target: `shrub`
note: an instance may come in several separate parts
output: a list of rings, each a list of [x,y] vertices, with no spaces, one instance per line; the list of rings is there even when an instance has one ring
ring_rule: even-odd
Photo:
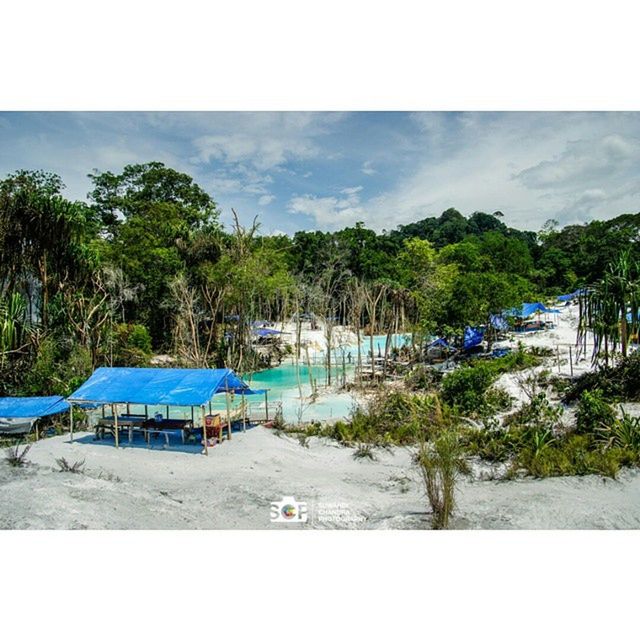
[[[377,458],[372,445],[367,443],[360,443],[354,452],[352,456],[356,459],[368,459],[374,462]]]
[[[596,390],[592,391],[584,391],[581,395],[576,415],[576,433],[593,433],[599,430],[606,430],[612,426],[616,420],[616,414],[614,409],[603,398],[602,390]]]
[[[574,435],[562,439],[558,439],[537,452],[531,447],[525,447],[518,452],[511,469],[512,473],[519,469],[523,469],[532,476],[541,478],[553,476],[598,474],[613,478],[616,477],[621,467],[635,465],[639,462],[637,454],[619,449],[608,449],[594,448],[595,443],[590,435]]]
[[[433,391],[438,389],[441,383],[443,377],[443,373],[435,368],[423,365],[417,365],[414,369],[405,376],[405,383],[408,389],[416,391]]]
[[[15,447],[11,447],[5,451],[5,455],[8,463],[12,466],[17,467],[21,467],[27,464],[26,457],[31,447],[30,444],[24,446],[21,452],[20,449],[20,443],[16,443]]]
[[[561,407],[554,407],[549,401],[545,394],[542,392],[535,395],[530,402],[525,404],[516,412],[506,417],[505,421],[505,425],[525,429],[531,429],[541,431],[549,431],[553,432],[559,429],[562,424],[561,420],[563,411]]]
[[[445,376],[442,383],[442,397],[446,403],[466,414],[478,414],[485,405],[485,394],[493,382],[495,376],[486,364],[482,363],[475,366],[463,366]]]
[[[579,377],[569,389],[565,396],[565,401],[572,402],[580,398],[584,391],[600,390],[604,398],[611,401],[640,401],[640,386],[637,382],[640,378],[640,350],[634,352],[626,358],[622,358],[616,366],[601,369],[597,371],[588,372]]]
[[[423,441],[416,456],[416,461],[421,471],[427,495],[432,511],[432,529],[444,529],[448,527],[449,519],[455,507],[455,488],[457,476],[464,468],[464,461],[457,433],[452,430],[444,430],[432,441]]]
[[[599,439],[604,442],[607,448],[615,447],[621,449],[628,449],[636,451],[640,451],[640,417],[633,417],[629,415],[622,409],[622,417],[619,419],[614,419],[610,424],[603,424],[598,429]]]
[[[78,473],[83,473],[83,469],[85,462],[84,460],[79,460],[73,463],[69,463],[64,457],[59,458],[61,459],[56,459],[60,472],[65,472],[77,474]]]
[[[123,323],[115,326],[113,338],[114,343],[113,348],[113,360],[115,366],[143,366],[148,365],[152,351],[151,338],[146,326],[137,324],[127,324]]]

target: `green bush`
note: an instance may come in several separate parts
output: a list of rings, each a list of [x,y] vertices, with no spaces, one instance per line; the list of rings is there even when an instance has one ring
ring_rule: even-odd
[[[148,365],[152,351],[151,337],[146,326],[137,324],[119,324],[114,327],[113,344],[113,364],[116,366],[144,366]]]
[[[613,426],[616,420],[616,414],[614,409],[603,398],[602,390],[596,390],[592,391],[584,391],[581,396],[576,414],[576,433],[594,433],[599,430],[605,430]]]
[[[405,384],[410,390],[419,391],[433,391],[438,389],[444,376],[440,370],[424,365],[417,365],[414,369],[405,376]]]
[[[536,395],[530,402],[524,405],[517,411],[505,418],[505,425],[517,428],[554,432],[561,427],[563,410],[560,406],[554,407],[549,401],[545,394],[542,392]]]
[[[495,375],[485,363],[481,363],[474,366],[463,366],[445,376],[442,383],[442,398],[448,405],[457,409],[465,414],[479,414],[485,405],[485,394],[495,379]]]
[[[566,393],[564,400],[570,403],[579,399],[584,391],[590,391],[601,390],[603,398],[612,401],[640,401],[640,386],[638,382],[640,378],[640,350],[636,350],[626,358],[621,359],[615,367],[609,367],[585,373],[574,382]]]
[[[416,456],[416,462],[422,474],[426,492],[432,511],[432,529],[444,529],[448,527],[448,522],[455,505],[455,487],[458,474],[466,469],[463,451],[460,446],[458,434],[453,430],[443,430],[431,441],[423,441]]]
[[[615,419],[609,424],[603,424],[598,430],[598,434],[600,441],[604,443],[606,447],[610,448],[612,447],[640,452],[640,417],[633,417],[629,415],[622,408],[622,417],[619,419]]]
[[[609,477],[615,478],[623,466],[638,465],[638,457],[636,453],[617,448],[600,449],[590,435],[573,435],[557,440],[537,452],[530,446],[525,447],[519,451],[512,465],[512,472],[522,469],[532,476],[541,478],[553,476],[598,474]]]

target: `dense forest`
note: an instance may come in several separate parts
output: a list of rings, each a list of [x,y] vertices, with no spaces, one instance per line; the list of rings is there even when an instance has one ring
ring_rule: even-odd
[[[95,172],[89,176],[93,185],[86,202],[67,200],[61,177],[41,171],[18,171],[0,180],[0,395],[68,393],[87,377],[96,365],[147,365],[153,353],[169,354],[184,366],[230,366],[243,373],[264,366],[251,343],[251,322],[257,319],[280,321],[312,315],[322,319],[329,346],[335,324],[348,324],[361,335],[406,330],[420,336],[458,336],[466,325],[486,322],[489,315],[525,301],[556,296],[600,280],[606,268],[624,249],[640,260],[640,214],[624,214],[610,220],[563,227],[551,220],[538,232],[517,230],[506,226],[502,212],[476,212],[467,218],[451,207],[442,214],[378,233],[360,224],[336,232],[298,231],[293,237],[260,235],[260,224],[244,211],[228,229],[220,223],[220,210],[212,196],[188,176],[158,162],[125,166],[121,173]]]

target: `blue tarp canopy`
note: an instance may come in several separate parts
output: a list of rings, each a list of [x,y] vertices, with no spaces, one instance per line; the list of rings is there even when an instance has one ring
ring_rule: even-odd
[[[266,328],[257,328],[253,330],[254,334],[260,337],[264,337],[277,335],[281,335],[282,332],[274,329]]]
[[[585,295],[583,294],[587,293],[587,289],[579,289],[571,293],[558,296],[557,300],[565,302],[571,300],[576,297],[580,295]]]
[[[484,334],[484,329],[476,327],[476,328],[467,326],[464,331],[464,339],[463,343],[464,349],[470,349],[481,344]]]
[[[542,302],[534,302],[532,303],[523,303],[520,308],[515,308],[505,311],[505,315],[510,315],[522,318],[528,317],[537,313],[560,313],[559,310],[547,308]]]
[[[62,396],[46,396],[44,397],[4,397],[0,398],[0,418],[39,418],[64,412],[68,410],[70,406]]]
[[[429,344],[428,343],[427,348],[430,348],[440,346],[447,348],[451,348],[445,338],[437,338]]]
[[[201,406],[207,403],[214,394],[229,391],[244,394],[255,393],[230,369],[190,369],[105,367],[96,369],[90,378],[68,398],[72,402],[92,402],[101,404],[120,403],[177,406]]]

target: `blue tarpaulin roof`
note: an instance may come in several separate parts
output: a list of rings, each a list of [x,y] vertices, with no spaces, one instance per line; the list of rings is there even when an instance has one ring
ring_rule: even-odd
[[[69,409],[69,405],[62,396],[46,396],[44,397],[4,397],[0,398],[0,418],[38,418],[64,412]]]
[[[558,296],[557,300],[561,301],[565,301],[564,302],[571,300],[577,296],[585,294],[587,291],[587,289],[579,289],[571,293]]]
[[[158,368],[134,368],[112,367],[114,368],[97,368],[89,379],[68,398],[73,402],[120,403],[178,406],[201,406],[207,403],[213,395],[227,390],[247,394],[253,393],[248,386],[230,369],[180,369]]]
[[[260,337],[264,337],[276,335],[281,335],[282,332],[274,329],[266,328],[257,328],[253,330],[254,334]]]
[[[506,313],[504,314],[524,318],[528,317],[536,313],[560,313],[559,310],[547,308],[542,302],[535,302],[533,303],[523,303],[520,308],[514,308],[504,312]]]
[[[464,331],[464,339],[463,343],[464,349],[469,349],[474,347],[480,345],[483,339],[484,333],[484,329],[480,328],[476,328],[467,326]]]

